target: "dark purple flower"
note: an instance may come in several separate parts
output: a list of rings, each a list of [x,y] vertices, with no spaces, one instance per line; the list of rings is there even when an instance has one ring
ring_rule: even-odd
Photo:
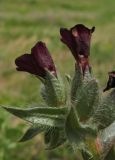
[[[110,72],[108,73],[109,75],[109,80],[108,80],[106,88],[103,90],[104,92],[112,88],[115,88],[115,71]]]
[[[45,43],[41,42],[38,42],[31,50],[31,54],[25,54],[19,57],[15,60],[15,65],[16,63],[17,67],[16,69],[19,71],[23,71],[28,72],[37,76],[41,76],[41,77],[45,78],[46,74],[46,70],[48,70],[53,73],[56,77],[56,69],[54,63],[46,46]]]
[[[88,59],[88,57],[90,53],[90,44],[91,36],[95,29],[95,27],[92,27],[92,29],[88,29],[88,28],[81,24],[77,24],[77,25],[69,29],[69,30],[65,28],[61,28],[60,31],[61,37],[61,41],[67,45],[71,51],[78,64],[81,64],[83,70],[87,67],[85,66],[89,66]]]

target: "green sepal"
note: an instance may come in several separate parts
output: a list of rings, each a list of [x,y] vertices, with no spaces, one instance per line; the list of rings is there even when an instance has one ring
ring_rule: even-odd
[[[97,81],[94,79],[92,79],[86,83],[86,80],[82,85],[79,89],[78,88],[77,95],[75,105],[75,107],[77,111],[79,117],[81,121],[85,121],[89,119],[90,117],[94,112],[95,108],[97,108],[99,101],[99,89]]]
[[[36,124],[40,125],[52,127],[63,127],[65,122],[65,114],[67,113],[67,109],[63,107],[63,108],[46,107],[42,107],[44,106],[40,107],[24,109],[14,108],[8,107],[10,108],[6,107],[3,107],[4,109],[18,117],[27,121],[33,124],[38,125]]]
[[[83,78],[83,74],[80,66],[78,64],[77,67],[75,69],[75,73],[72,81],[71,88],[71,98],[72,104],[76,98],[78,88],[82,85]]]
[[[103,129],[110,125],[115,119],[115,90],[113,90],[105,96],[103,96],[103,98],[100,103],[98,107],[95,111],[94,115],[93,116],[93,120],[98,127],[99,128]]]
[[[106,128],[102,130],[101,131],[98,136],[99,142],[100,140],[101,148],[101,158],[104,159],[112,148],[113,146],[114,148],[115,142],[115,120],[113,123]]]
[[[31,139],[37,135],[41,133],[47,129],[47,127],[39,126],[31,126],[25,133],[21,138],[19,141],[19,142],[23,142],[27,141]]]
[[[46,132],[44,136],[44,140],[46,147],[47,150],[55,149],[56,148],[63,144],[66,140],[65,133],[63,129],[53,128],[52,128],[47,131]]]
[[[66,135],[68,139],[74,150],[76,150],[77,147],[77,149],[81,146],[79,145],[83,145],[82,141],[83,142],[82,138],[85,138],[80,136],[82,136],[81,133],[80,134],[78,128],[80,128],[80,126],[77,114],[73,108],[71,108],[70,112],[66,120],[66,125],[65,127]]]
[[[68,81],[69,84],[71,84],[72,80],[71,76],[68,74],[65,75],[67,81]]]
[[[109,152],[105,158],[105,160],[115,160],[115,151],[114,146]]]
[[[66,135],[67,137],[74,150],[74,151],[79,150],[86,150],[87,152],[89,154],[90,152],[90,156],[91,155],[90,151],[89,151],[85,149],[88,147],[85,145],[85,141],[89,138],[87,137],[91,137],[93,139],[96,137],[97,133],[96,129],[93,127],[89,125],[84,125],[80,123],[78,117],[77,113],[74,108],[71,108],[71,110],[67,118],[66,123],[66,129],[65,127]]]
[[[43,98],[49,106],[61,106],[65,104],[66,98],[65,87],[62,80],[60,76],[58,74],[58,77],[56,77],[49,72],[47,70],[47,73],[44,85],[41,90],[41,93]]]
[[[87,66],[84,72],[83,80],[85,84],[86,83],[87,83],[93,78],[91,72],[91,68],[88,67],[90,66]]]

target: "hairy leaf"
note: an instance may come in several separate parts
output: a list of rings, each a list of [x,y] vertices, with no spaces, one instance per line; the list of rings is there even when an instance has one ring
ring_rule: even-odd
[[[33,126],[31,127],[27,130],[23,136],[19,141],[20,142],[24,142],[29,140],[33,138],[34,137],[47,129],[47,127],[39,126],[40,127],[37,126]]]
[[[60,108],[44,107],[40,107],[25,109],[13,108],[3,107],[4,109],[18,117],[23,119],[31,123],[41,125],[51,126],[58,127],[63,127],[65,122],[65,118],[64,114],[66,113],[66,108]]]

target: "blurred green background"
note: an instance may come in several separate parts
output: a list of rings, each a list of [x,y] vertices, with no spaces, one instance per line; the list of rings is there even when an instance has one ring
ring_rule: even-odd
[[[40,82],[34,77],[26,73],[20,73],[15,70],[15,66],[14,61],[16,57],[24,53],[29,52],[32,46],[39,40],[45,41],[50,51],[58,69],[64,78],[64,73],[68,73],[72,75],[74,71],[74,64],[75,62],[70,52],[65,45],[60,42],[60,38],[59,31],[60,27],[67,27],[69,28],[75,25],[75,24],[82,23],[89,27],[96,26],[96,30],[93,35],[92,39],[91,54],[90,60],[93,67],[93,72],[96,78],[99,79],[102,89],[105,85],[108,77],[107,72],[115,69],[115,1],[113,0],[52,0],[0,0],[0,104],[10,105],[14,106],[25,107],[42,103],[42,100],[39,93],[40,87]],[[44,145],[42,140],[42,136],[38,136],[32,140],[28,142],[24,143],[17,143],[18,139],[26,129],[28,126],[22,121],[0,109],[0,160],[69,160],[73,160],[77,158],[72,153],[70,147],[58,149],[50,152],[44,150]]]

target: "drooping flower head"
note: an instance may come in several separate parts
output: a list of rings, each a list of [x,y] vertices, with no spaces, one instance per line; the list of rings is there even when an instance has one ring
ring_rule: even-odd
[[[50,71],[52,74],[56,76],[56,69],[54,63],[46,46],[45,43],[41,42],[38,42],[31,50],[31,54],[24,54],[16,59],[15,62],[15,63],[17,66],[16,70],[17,69],[19,71],[23,71],[28,72],[37,76],[39,76],[43,78],[45,78],[46,74],[46,70]]]
[[[80,64],[84,73],[85,70],[87,66],[88,68],[89,66],[88,58],[90,54],[90,44],[91,36],[95,29],[95,27],[92,27],[92,29],[90,29],[81,24],[78,24],[76,25],[68,30],[68,29],[65,28],[61,28],[60,31],[61,37],[61,41],[67,45],[71,51],[78,64]]]
[[[109,75],[109,80],[108,80],[106,88],[103,90],[104,92],[112,88],[115,88],[115,71],[110,72],[108,73]]]

